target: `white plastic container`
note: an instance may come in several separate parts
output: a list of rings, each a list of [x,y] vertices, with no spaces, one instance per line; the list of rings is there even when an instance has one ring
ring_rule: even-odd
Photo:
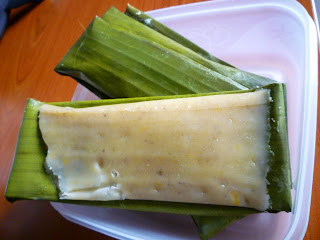
[[[302,239],[307,227],[309,215],[313,175],[316,128],[318,79],[317,46],[316,28],[312,20],[303,7],[297,2],[293,0],[244,0],[240,1],[224,0],[222,1],[212,1],[178,6],[149,12],[148,14],[162,22],[201,46],[214,55],[242,69],[273,78],[278,81],[287,83],[288,101],[289,138],[293,184],[292,196],[293,200],[293,212],[273,214],[265,213],[248,216],[231,224],[218,234],[214,239],[244,239],[249,240],[292,239]],[[59,203],[52,203],[53,207],[69,220],[104,234],[120,239],[199,239],[194,224],[189,216],[143,212],[82,206]],[[96,97],[78,84],[73,100],[97,99]]]

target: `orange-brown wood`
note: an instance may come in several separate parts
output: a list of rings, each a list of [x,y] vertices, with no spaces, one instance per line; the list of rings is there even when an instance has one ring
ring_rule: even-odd
[[[30,4],[11,12],[8,26],[4,35],[0,42],[0,239],[113,239],[72,223],[64,219],[52,208],[48,202],[22,201],[11,204],[5,200],[4,194],[12,163],[21,120],[25,104],[27,98],[34,98],[43,101],[64,101],[71,100],[77,83],[70,78],[58,75],[52,70],[96,15],[100,16],[112,5],[124,12],[127,1],[121,0],[67,0],[45,0],[37,5]],[[311,211],[308,229],[304,239],[307,240],[320,239],[320,205],[318,199],[320,199],[320,142],[317,130],[316,153]],[[131,0],[131,4],[144,11],[199,1],[195,0]],[[300,0],[300,1],[312,16],[311,6],[309,0]]]

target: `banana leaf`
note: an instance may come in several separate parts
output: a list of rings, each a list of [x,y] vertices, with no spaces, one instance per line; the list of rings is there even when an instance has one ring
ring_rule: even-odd
[[[206,240],[213,236],[219,232],[224,228],[233,222],[239,219],[243,218],[243,216],[226,216],[222,217],[218,216],[194,216],[192,217],[198,229],[199,236],[202,240]]]
[[[226,62],[212,55],[205,50],[200,47],[173,30],[162,24],[151,17],[145,13],[129,4],[128,4],[126,9],[125,14],[134,19],[153,29],[158,32],[174,40],[184,46],[192,50],[202,56],[212,61],[228,66],[233,67],[233,66]]]
[[[254,74],[237,69],[229,64],[215,57],[198,46],[166,26],[162,24],[146,14],[128,4],[125,14],[167,37],[178,43],[179,43],[185,47],[190,49],[192,53],[185,51],[185,55],[196,61],[201,64],[225,76],[230,78],[239,83],[249,88],[258,88],[275,82],[274,80]],[[103,15],[102,19],[106,20],[110,19],[110,21],[116,20],[119,21],[122,15],[116,8],[111,8]],[[169,40],[165,39],[164,45],[169,44]],[[127,21],[125,26],[129,26],[129,21]],[[145,30],[138,33],[141,34],[145,33]],[[126,19],[122,17],[122,22]],[[125,30],[130,31],[130,28]],[[134,28],[138,30],[138,27]],[[180,50],[176,48],[172,49]]]
[[[104,95],[115,98],[124,97],[136,97],[145,96],[199,93],[243,89],[248,89],[248,88],[217,72],[207,68],[203,65],[196,62],[180,53],[173,51],[156,42],[127,31],[123,31],[117,24],[110,24],[98,17],[96,17],[80,38],[68,52],[54,70],[61,74],[72,76],[77,80],[81,79],[91,86],[90,90],[99,96]],[[123,14],[124,17],[134,22],[135,21]],[[149,28],[139,23],[140,26],[149,30]]]
[[[83,84],[97,95],[101,97],[129,97],[126,86],[131,84],[133,89],[137,88],[151,94],[160,95],[177,94],[204,92],[213,91],[256,88],[276,82],[275,81],[214,62],[205,58],[188,48],[146,26],[143,25],[111,7],[102,18],[106,24],[102,23],[97,16],[92,23],[55,69],[58,73],[74,77],[79,83]],[[119,84],[118,91],[105,92],[111,84]],[[90,61],[92,54],[99,55],[100,63]],[[161,90],[162,94],[151,92],[161,87],[171,91]],[[130,72],[130,75],[121,75],[123,71]],[[208,84],[207,79],[211,79],[215,84]],[[181,82],[187,82],[189,86],[182,86]],[[137,92],[138,96],[143,96],[143,92]]]

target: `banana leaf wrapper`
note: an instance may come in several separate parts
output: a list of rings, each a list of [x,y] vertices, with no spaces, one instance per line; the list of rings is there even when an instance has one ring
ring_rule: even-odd
[[[224,217],[216,216],[194,216],[192,217],[197,227],[199,236],[201,240],[206,240],[210,238],[219,232],[224,228],[229,225],[233,222],[242,218],[244,217],[242,216],[222,216]]]
[[[233,66],[226,62],[212,55],[208,52],[191,41],[159,22],[154,19],[145,13],[129,4],[128,4],[126,9],[125,14],[134,19],[153,29],[158,32],[174,40],[184,46],[192,50],[202,56],[208,59],[221,64],[228,66],[233,67]]]
[[[55,69],[58,73],[71,76],[81,83],[86,82],[86,87],[90,85],[89,90],[101,97],[110,97],[115,98],[126,97],[157,96],[224,91],[229,91],[241,89],[244,90],[248,88],[219,73],[204,66],[180,53],[171,50],[154,41],[140,37],[138,33],[134,33],[123,31],[122,25],[110,24],[97,16],[84,33],[62,60]],[[124,15],[123,16],[149,31],[156,32]],[[172,40],[168,39],[173,44],[181,46]],[[183,49],[191,52],[188,48]],[[159,34],[160,38],[164,36]]]
[[[39,127],[38,118],[39,108],[44,103],[29,99],[27,103],[19,135],[15,158],[8,184],[5,196],[9,201],[13,201],[17,199],[41,199],[53,201],[59,201],[58,195],[58,191],[54,183],[46,172],[43,166],[46,154],[47,148],[42,139]],[[270,146],[274,154],[271,154],[270,165],[270,169],[267,178],[269,182],[268,189],[270,197],[271,205],[268,211],[274,212],[291,210],[291,202],[287,198],[291,197],[290,190],[290,172],[285,161],[288,151],[286,151],[286,143],[278,136],[279,131],[286,122],[284,108],[279,105],[280,100],[276,98],[276,94],[270,93],[274,100],[271,104],[270,120],[271,128]],[[170,212],[188,214],[221,216],[221,212],[225,215],[242,215],[248,213],[253,213],[259,211],[238,207],[231,207],[200,204],[189,204],[171,203],[152,201],[101,201],[72,201],[65,201],[67,202],[78,203],[76,202],[92,205],[126,208],[128,202],[128,209],[132,209],[131,206],[138,210],[149,210],[162,212],[166,212],[170,206],[174,206]],[[113,99],[90,101],[51,103],[52,105],[71,107],[85,107],[133,102],[175,98],[199,96],[217,94],[230,94],[244,91],[234,91],[232,92],[224,92],[204,94],[181,95],[135,98]],[[281,88],[282,84],[274,84],[270,86],[271,92],[277,91],[281,94]],[[152,209],[148,209],[148,203],[151,208]],[[185,207],[177,207],[181,205]]]
[[[225,76],[231,78],[235,81],[249,88],[256,88],[270,84],[275,82],[274,80],[261,76],[247,72],[241,70],[236,68],[230,64],[212,55],[205,50],[200,47],[176,32],[151,17],[138,9],[128,4],[126,9],[125,14],[148,27],[169,38],[198,54],[197,58],[198,62],[205,65],[211,69],[216,71]],[[122,13],[111,7],[104,15],[102,18],[105,20],[109,19],[112,16],[118,16]],[[204,60],[203,58],[210,60],[209,62]]]
[[[138,21],[151,29],[142,28],[137,22],[127,18],[120,12],[112,6],[101,18],[110,24],[118,24],[122,31],[133,32],[141,37],[157,42],[162,46],[183,55],[200,64],[228,78],[230,78],[234,81],[248,88],[256,88],[276,82],[274,80],[234,68],[227,63],[220,60],[208,53],[204,54],[205,51],[193,43],[164,25],[142,12],[129,5],[125,13],[126,14],[134,19],[139,16]],[[155,27],[151,24],[154,24],[158,27]]]
[[[130,92],[135,91],[135,97],[142,96],[196,93],[254,88],[261,87],[275,82],[273,80],[242,71],[210,60],[160,33],[136,21],[111,7],[102,18],[96,17],[84,33],[55,68],[58,73],[71,76],[98,96],[102,98],[134,97]],[[118,85],[117,90],[109,85]]]
[[[98,201],[61,201],[58,197],[58,191],[54,182],[44,169],[44,163],[47,151],[47,148],[42,139],[39,127],[38,116],[40,107],[43,103],[30,99],[27,103],[19,136],[15,159],[5,196],[10,201],[14,201],[20,199],[27,199],[56,201],[93,206],[109,207],[145,211],[163,212],[179,214],[192,215],[198,227],[199,234],[202,239],[206,239],[220,230],[228,224],[235,220],[252,213],[258,213],[258,211],[246,208],[197,204],[165,202],[155,201],[137,201],[133,200],[113,201],[104,202]],[[287,202],[285,198],[288,188],[278,182],[285,183],[290,178],[290,171],[284,171],[285,165],[280,158],[273,158],[276,156],[285,156],[287,152],[282,149],[285,145],[280,145],[276,142],[272,144],[273,139],[279,139],[272,134],[278,135],[279,125],[279,121],[286,122],[285,113],[279,114],[278,111],[282,109],[279,104],[274,104],[275,101],[271,103],[271,109],[270,118],[274,117],[274,121],[270,121],[271,125],[271,135],[270,144],[271,148],[275,153],[270,163],[270,169],[267,178],[270,183],[268,189],[272,206],[268,211],[273,212],[284,210],[286,207],[289,212],[291,205],[291,201]],[[94,101],[52,103],[53,105],[75,107],[85,107],[132,102],[192,96],[206,95],[208,94],[191,94],[193,95],[179,96],[132,98],[100,100]],[[269,87],[272,92],[276,90],[281,94],[282,84],[274,84]],[[280,204],[283,209],[274,209],[275,203]],[[283,167],[280,172],[278,168],[279,164]],[[274,100],[277,94],[272,94]],[[225,92],[217,92],[216,94],[222,94]],[[275,179],[273,174],[277,175]],[[292,197],[289,193],[288,197]],[[207,216],[203,218],[200,216]]]

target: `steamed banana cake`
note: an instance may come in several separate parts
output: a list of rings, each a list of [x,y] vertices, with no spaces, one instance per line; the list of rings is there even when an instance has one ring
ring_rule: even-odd
[[[266,178],[270,151],[269,144],[269,108],[270,94],[268,89],[252,92],[161,100],[83,108],[58,107],[46,104],[40,107],[39,123],[42,136],[48,147],[48,151],[45,163],[48,170],[56,177],[61,199],[88,200],[99,200],[103,201],[127,199],[153,200],[239,206],[265,210],[269,207],[269,198]]]

